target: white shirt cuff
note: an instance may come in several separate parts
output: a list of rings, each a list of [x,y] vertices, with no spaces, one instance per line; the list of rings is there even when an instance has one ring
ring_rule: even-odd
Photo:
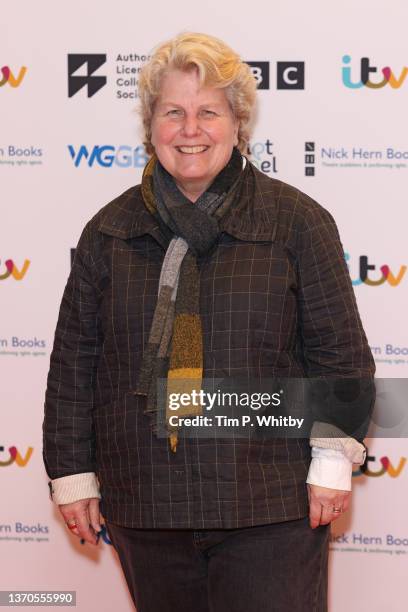
[[[99,484],[95,473],[81,473],[55,479],[51,481],[51,493],[53,501],[58,505],[70,503],[83,499],[92,498],[100,498]]]
[[[348,491],[352,490],[351,482],[352,476],[352,463],[341,451],[332,449],[312,447],[312,460],[310,464],[308,475],[306,483],[339,490]]]

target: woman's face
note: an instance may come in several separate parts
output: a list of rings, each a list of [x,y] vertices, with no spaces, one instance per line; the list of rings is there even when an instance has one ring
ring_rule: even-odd
[[[224,90],[206,87],[200,89],[197,70],[187,72],[172,70],[163,77],[161,92],[155,106],[152,121],[152,135],[151,140],[158,158],[163,166],[173,177],[181,190],[194,201],[204,192],[218,174],[229,161],[233,146],[238,143],[238,123],[234,118]]]

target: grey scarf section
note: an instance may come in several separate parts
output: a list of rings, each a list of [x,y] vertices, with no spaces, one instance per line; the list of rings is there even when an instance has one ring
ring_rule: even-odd
[[[164,388],[170,368],[202,368],[201,328],[199,310],[199,275],[196,258],[208,252],[215,243],[219,234],[218,217],[222,215],[231,204],[241,177],[243,164],[241,154],[235,149],[231,160],[209,188],[197,200],[194,204],[185,197],[176,186],[173,178],[157,160],[153,172],[153,182],[154,204],[157,210],[157,217],[163,231],[168,235],[172,235],[164,259],[159,280],[158,297],[148,341],[144,354],[138,383],[137,392],[147,397],[145,413],[150,414],[152,430],[160,435],[170,436],[171,450],[175,450],[177,442],[177,433],[172,431],[167,422],[166,407],[162,405],[161,397],[166,397]],[[199,322],[200,331],[195,325],[193,332],[186,327],[186,338],[193,333],[193,340],[187,348],[180,339],[180,332],[176,340],[173,334],[176,317],[184,314],[191,315]],[[158,384],[160,388],[160,399],[158,395]],[[172,442],[172,435],[176,441]]]

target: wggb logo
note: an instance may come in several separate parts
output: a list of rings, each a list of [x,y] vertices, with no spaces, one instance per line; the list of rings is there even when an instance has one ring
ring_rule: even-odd
[[[110,145],[94,146],[89,149],[83,144],[76,150],[73,145],[68,145],[68,149],[76,168],[84,161],[90,167],[97,165],[108,169],[114,165],[123,168],[127,168],[131,167],[138,168],[143,168],[146,164],[149,158],[146,152],[144,145],[134,147],[123,145],[117,147]]]

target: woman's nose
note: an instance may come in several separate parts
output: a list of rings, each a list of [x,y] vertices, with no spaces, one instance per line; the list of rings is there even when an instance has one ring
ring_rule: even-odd
[[[197,117],[193,116],[186,116],[184,120],[183,126],[182,130],[184,135],[187,136],[191,137],[197,135],[200,131],[199,119]]]

